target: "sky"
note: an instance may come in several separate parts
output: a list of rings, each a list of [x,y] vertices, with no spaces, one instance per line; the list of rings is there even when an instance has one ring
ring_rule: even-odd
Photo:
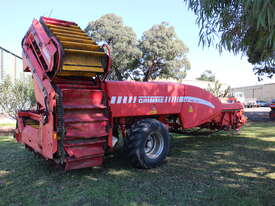
[[[103,1],[87,0],[79,0],[75,1],[69,0],[52,0],[40,1],[28,0],[24,1],[16,0],[0,0],[0,46],[1,46],[17,54],[21,55],[21,41],[29,27],[33,19],[42,16],[49,16],[55,18],[76,22],[83,29],[87,26],[88,22],[99,18],[103,15],[109,13],[113,13],[123,18],[125,25],[132,27],[136,33],[138,38],[142,37],[143,32],[151,28],[154,24],[158,24],[164,21],[168,22],[174,27],[179,38],[186,44],[189,49],[188,58],[191,63],[191,69],[188,73],[186,79],[194,79],[199,76],[204,70],[209,69],[214,72],[218,80],[234,87],[246,86],[258,84],[271,83],[275,83],[275,79],[270,79],[266,78],[264,81],[258,82],[252,70],[253,66],[247,62],[246,56],[237,55],[237,56],[225,51],[220,54],[215,48],[204,48],[198,45],[199,37],[199,28],[196,24],[196,17],[190,9],[189,11],[183,0],[107,0]]]

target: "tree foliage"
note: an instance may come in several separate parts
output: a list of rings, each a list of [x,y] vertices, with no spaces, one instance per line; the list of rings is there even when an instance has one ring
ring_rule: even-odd
[[[199,80],[206,81],[214,82],[216,79],[215,74],[210,70],[205,70],[201,75],[201,76],[195,79]]]
[[[136,35],[132,28],[124,26],[122,18],[113,14],[107,14],[97,19],[99,20],[89,22],[86,28],[86,32],[90,34],[95,41],[100,42],[104,42],[104,41],[108,43],[111,49],[112,59],[112,70],[111,79],[118,80],[123,80],[129,78],[129,75],[131,75],[132,70],[136,67],[137,61],[140,57],[141,53],[137,46],[138,42],[137,41]]]
[[[11,80],[9,76],[7,76],[1,84],[0,82],[0,109],[10,117],[15,119],[17,111],[20,110],[29,109],[31,106],[35,105],[35,100],[33,84],[21,80],[17,80],[13,83]]]
[[[215,96],[218,97],[225,98],[223,97],[228,97],[230,93],[230,88],[231,90],[230,86],[229,86],[225,88],[224,88],[222,83],[221,83],[217,80],[215,80],[213,85],[209,84],[208,83],[208,87],[207,90]]]
[[[148,81],[148,79],[165,78],[183,79],[186,75],[186,70],[190,69],[190,64],[186,56],[188,49],[184,43],[178,38],[174,29],[174,28],[164,21],[163,23],[154,26],[147,31],[145,31],[139,43],[139,47],[142,52],[142,57],[140,60],[140,65],[139,69],[142,71],[143,81]]]
[[[248,56],[248,61],[253,64],[255,73],[259,75],[266,75],[271,78],[275,71],[275,0],[202,0],[184,0],[188,6],[197,16],[197,22],[200,27],[200,43],[210,46],[214,44],[216,38],[221,39],[216,45],[220,50],[225,49],[231,51],[236,54],[240,53]]]
[[[118,80],[133,79],[146,81],[150,79],[155,79],[157,76],[163,78],[173,78],[180,79],[186,77],[186,70],[190,68],[190,65],[186,56],[188,49],[180,39],[176,35],[174,28],[165,23],[153,26],[152,28],[145,32],[139,41],[137,41],[136,35],[132,28],[124,26],[122,18],[117,16],[114,14],[107,14],[94,21],[90,22],[86,28],[86,31],[98,42],[107,41],[111,48],[112,57],[113,61],[111,70],[113,71],[109,79]]]

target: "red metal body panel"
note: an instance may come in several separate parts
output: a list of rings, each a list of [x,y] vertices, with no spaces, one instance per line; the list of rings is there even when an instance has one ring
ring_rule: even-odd
[[[32,43],[30,42],[35,41],[36,45],[39,46],[41,51],[44,51],[40,53],[44,58],[42,59],[44,59],[47,66],[46,71],[51,71],[53,68],[55,59],[53,57],[57,50],[55,46],[52,43],[53,39],[48,36],[46,32],[42,26],[40,22],[35,19],[34,19],[31,27],[30,28],[28,34],[27,32],[28,37],[23,43],[23,49],[30,49],[33,47],[28,47],[24,45],[26,44],[31,45]],[[27,69],[25,66],[25,70],[28,71]],[[32,53],[28,53],[29,56]],[[26,59],[25,56],[24,59]]]
[[[63,89],[63,94],[64,96],[63,101],[65,106],[70,105],[84,105],[88,106],[95,105],[100,105],[103,97],[103,91],[101,90],[80,89],[82,90],[80,91],[73,89]]]
[[[102,121],[100,122],[94,122],[93,124],[87,123],[75,123],[69,124],[71,123],[65,123],[66,128],[68,128],[66,132],[66,136],[69,138],[70,137],[80,137],[84,138],[97,137],[105,136],[107,135],[107,131],[105,131],[98,128],[104,128],[107,126],[107,122]]]
[[[44,23],[65,26],[72,25],[76,25],[75,23],[58,20],[50,18],[41,18],[40,22],[36,20],[34,20],[23,40],[22,44],[23,50],[23,59],[24,71],[31,72],[34,80],[34,84],[35,94],[38,110],[34,111],[19,112],[17,120],[18,124],[15,135],[17,140],[48,159],[54,159],[54,155],[59,158],[58,162],[65,162],[65,169],[71,169],[97,165],[102,163],[104,151],[103,147],[106,142],[103,137],[109,135],[107,128],[109,119],[105,114],[106,107],[103,103],[103,91],[100,87],[100,83],[77,78],[69,79],[63,78],[55,78],[55,74],[57,74],[62,64],[63,50],[62,46],[46,27]],[[63,112],[57,114],[57,87],[60,91],[62,108]],[[62,119],[65,128],[58,128],[58,119]],[[65,132],[61,140],[60,131],[61,129]]]
[[[111,81],[106,82],[108,94],[109,103],[113,117],[121,117],[142,116],[175,114],[179,115],[183,128],[189,128],[196,127],[211,121],[221,121],[216,119],[217,117],[228,110],[240,110],[244,107],[239,103],[229,104],[222,104],[219,99],[203,89],[193,86],[175,83],[153,82],[143,82],[125,81],[121,82]]]
[[[39,108],[39,111],[19,112],[18,115],[18,125],[16,137],[18,141],[20,141],[29,146],[36,151],[40,153],[46,158],[52,159],[55,152],[57,152],[57,144],[56,133],[54,130],[54,118],[52,113],[55,106],[55,91],[52,86],[51,81],[45,74],[46,71],[50,71],[54,64],[54,56],[56,51],[57,51],[50,39],[38,21],[34,20],[22,43],[23,53],[24,71],[32,71],[33,73],[34,84],[36,101]],[[37,121],[36,127],[30,126],[25,124],[23,120],[27,118]],[[42,64],[42,56],[44,60]],[[44,99],[46,95],[47,99]],[[47,121],[45,118],[47,115]]]
[[[184,102],[182,106],[181,114],[181,118],[184,126],[184,128],[190,128],[198,126],[209,121],[215,117],[215,116],[223,110],[222,105],[219,100],[219,99],[214,96],[210,93],[200,88],[188,85],[187,87],[186,85],[186,90],[185,96],[191,101]]]
[[[29,112],[27,113],[22,112],[18,113],[18,122],[17,120],[18,127],[16,130],[16,137],[17,141],[21,142],[27,145],[44,156],[44,157],[48,159],[52,159],[55,152],[57,152],[57,143],[56,134],[54,131],[53,124],[52,126],[53,120],[53,116],[49,114],[49,123],[43,125],[43,116],[35,113]],[[23,118],[24,118],[27,117],[33,120],[38,121],[38,125],[35,127],[31,125],[25,125],[22,119]]]
[[[112,112],[112,117],[126,117],[137,116],[152,115],[159,114],[157,115],[170,114],[177,114],[181,112],[180,103],[176,102],[175,98],[184,95],[184,85],[168,83],[145,82],[123,81],[107,81],[106,84],[107,87],[109,104]]]
[[[56,25],[68,26],[73,25],[78,25],[74,22],[66,21],[58,19],[46,17],[42,17],[44,21],[46,21],[48,23]]]

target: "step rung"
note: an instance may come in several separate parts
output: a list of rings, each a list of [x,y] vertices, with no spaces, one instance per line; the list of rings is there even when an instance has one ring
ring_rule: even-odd
[[[100,48],[100,46],[94,44],[88,43],[83,43],[68,41],[62,41],[61,39],[61,42],[63,46],[63,47],[71,49],[89,49],[94,51],[98,51]]]
[[[50,28],[50,29],[53,33],[57,32],[58,33],[63,33],[76,35],[83,36],[87,36],[87,34],[81,30],[77,32],[75,31],[71,31],[62,29]]]
[[[77,89],[81,89],[96,90],[100,90],[100,87],[92,82],[79,81],[75,80],[67,81],[69,80],[63,80],[65,81],[57,79],[55,82],[57,86],[61,89],[73,89],[71,90]]]
[[[64,79],[60,80],[60,79],[56,81],[57,84],[70,86],[74,87],[76,85],[83,85],[92,86],[95,88],[93,89],[100,90],[101,90],[100,87],[100,85],[97,85],[96,82],[89,80],[85,79],[87,80],[82,79],[84,80],[74,79],[66,79],[62,80]]]
[[[89,145],[101,144],[106,142],[106,140],[104,139],[93,141],[85,141],[81,142],[77,141],[80,139],[78,138],[77,140],[77,138],[73,140],[66,140],[66,137],[64,141],[64,146],[68,147],[73,146]],[[83,139],[86,140],[88,139]]]
[[[61,41],[69,41],[74,42],[85,43],[89,44],[90,43],[96,45],[97,45],[96,42],[90,39],[85,39],[77,38],[62,36],[58,36],[58,39]]]
[[[65,171],[71,170],[73,169],[77,169],[81,168],[90,167],[101,165],[102,165],[103,159],[103,155],[97,157],[93,157],[79,158],[66,158]]]
[[[90,123],[104,121],[108,121],[108,118],[104,117],[99,117],[89,120],[73,119],[75,118],[65,119],[64,122],[67,123]]]
[[[104,68],[100,67],[89,66],[83,65],[70,65],[64,64],[63,66],[63,70],[66,71],[75,71],[90,72],[95,72],[100,73],[104,72]]]
[[[87,88],[86,90],[85,88],[81,90],[84,92],[98,92],[103,93],[104,91],[103,90],[98,88],[99,87],[95,87],[91,89]],[[61,90],[64,92],[65,90],[66,92],[70,91],[74,91],[73,87],[72,89],[68,88],[68,89]],[[67,85],[70,86],[75,86],[73,85]]]
[[[61,25],[51,24],[46,23],[46,27],[47,25],[50,29],[53,28],[62,29],[72,31],[82,31],[80,27],[78,26],[65,26]]]
[[[57,86],[61,89],[75,89],[83,91],[81,90],[83,89],[92,89],[97,87],[90,85],[64,85],[60,84]]]
[[[103,52],[92,51],[86,50],[71,49],[64,49],[65,52],[72,53],[76,53],[89,54],[97,56],[104,56],[107,55]]]
[[[97,136],[89,137],[90,138],[79,136],[65,136],[64,141],[75,141],[79,139],[85,139],[89,140],[92,139],[96,139],[101,138],[99,139],[106,138],[107,138],[108,134],[106,132],[106,135]]]
[[[97,74],[93,72],[89,72],[75,71],[64,71],[60,72],[56,75],[61,78],[64,77],[84,77],[89,78],[97,76],[95,75]]]
[[[78,158],[93,157],[100,156],[104,155],[104,151],[102,145],[102,143],[98,144],[100,145],[82,145],[71,147],[64,147],[64,148],[69,155],[69,156]]]
[[[78,27],[78,26],[75,22],[62,20],[48,17],[41,17],[42,21],[45,23],[57,25],[61,25],[70,26]]]
[[[82,110],[97,109],[103,109],[107,108],[106,106],[102,105],[63,105],[64,109],[66,110],[70,110],[77,109]]]
[[[91,37],[82,35],[77,35],[65,33],[55,32],[52,33],[58,38],[63,37],[69,37],[83,39],[88,40],[92,40]]]

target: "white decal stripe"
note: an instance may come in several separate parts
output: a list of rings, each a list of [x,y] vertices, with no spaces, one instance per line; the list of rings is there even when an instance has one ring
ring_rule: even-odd
[[[128,96],[113,96],[112,95],[110,104],[119,104],[124,103],[122,104],[131,103],[181,103],[185,102],[192,103],[200,104],[213,108],[215,108],[215,105],[208,101],[204,99],[199,98],[190,96],[137,96]]]
[[[123,102],[124,104],[127,103],[127,98],[129,97],[125,96],[124,95]]]
[[[112,96],[111,100],[111,104],[115,104],[116,100],[116,96]]]
[[[122,96],[118,96],[117,103],[118,104],[120,104],[122,99]]]
[[[202,104],[212,108],[215,108],[215,106],[210,102],[206,100],[199,98],[188,96],[184,96],[183,102],[187,102],[192,103]]]
[[[132,103],[132,101],[133,97],[131,96],[129,96],[128,103]]]

